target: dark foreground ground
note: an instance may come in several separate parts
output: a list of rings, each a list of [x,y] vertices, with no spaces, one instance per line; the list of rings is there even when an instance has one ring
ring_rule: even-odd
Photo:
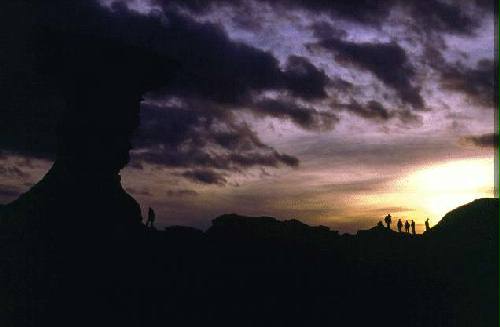
[[[498,199],[480,199],[447,214],[439,224],[428,233],[414,236],[376,228],[353,235],[341,235],[322,227],[311,227],[295,220],[282,222],[266,217],[252,218],[229,215],[218,217],[207,232],[185,227],[171,227],[163,231],[146,231],[127,244],[100,250],[92,247],[93,238],[87,239],[88,247],[70,247],[74,253],[63,252],[55,258],[24,249],[4,235],[2,242],[2,255],[0,312],[2,326],[84,325],[91,326],[498,326]],[[67,256],[71,256],[71,264],[66,264]],[[50,260],[62,260],[64,265]]]

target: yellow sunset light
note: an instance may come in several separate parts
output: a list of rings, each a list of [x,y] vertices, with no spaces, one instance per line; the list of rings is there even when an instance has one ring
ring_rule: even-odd
[[[492,158],[476,158],[463,160],[452,161],[423,168],[409,175],[407,181],[407,191],[414,192],[413,201],[414,205],[421,208],[427,213],[432,216],[434,223],[450,210],[458,206],[482,197],[493,197],[494,173],[494,162]]]

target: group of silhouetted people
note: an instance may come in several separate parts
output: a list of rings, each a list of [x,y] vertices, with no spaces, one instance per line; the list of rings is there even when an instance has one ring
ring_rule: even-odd
[[[414,220],[411,220],[411,224],[407,219],[403,225],[402,219],[398,219],[397,226],[398,232],[402,233],[402,229],[404,225],[404,232],[406,233],[410,233],[410,227],[411,229],[411,234],[415,235],[416,233],[415,224]],[[388,214],[384,219],[385,224],[387,229],[391,229],[392,218],[390,214]],[[428,217],[426,221],[425,220],[425,224],[426,232],[430,230],[429,221]]]
[[[410,227],[411,229],[411,234],[416,235],[415,223],[414,220],[411,220],[411,224],[407,219],[403,225],[402,219],[398,219],[397,226],[398,232],[401,233],[404,225],[404,233],[410,233]],[[148,217],[145,226],[149,229],[155,229],[154,224],[156,217],[154,210],[151,208],[149,208],[148,213]],[[389,213],[384,219],[385,224],[387,229],[391,229],[392,218]],[[429,231],[430,229],[428,217],[425,222],[425,231]],[[383,225],[381,221],[378,224],[381,228]]]

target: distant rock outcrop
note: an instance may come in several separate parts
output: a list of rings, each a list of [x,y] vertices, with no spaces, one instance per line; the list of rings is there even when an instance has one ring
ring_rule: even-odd
[[[263,216],[261,217],[250,217],[233,214],[226,214],[215,218],[212,222],[212,226],[208,229],[207,233],[212,236],[236,238],[250,238],[273,239],[277,240],[282,239],[308,240],[319,239],[335,239],[339,236],[337,231],[333,231],[329,228],[325,226],[310,226],[295,219],[280,221],[275,218]]]
[[[492,233],[496,234],[498,230],[499,206],[499,200],[494,198],[481,198],[459,207],[449,212],[430,230],[431,234],[438,234],[442,237],[448,235],[458,240],[469,237],[493,237]]]
[[[424,238],[428,241],[426,244],[429,248],[429,252],[439,257],[439,260],[443,260],[451,263],[455,263],[458,267],[467,262],[466,266],[459,269],[462,271],[469,271],[474,267],[481,267],[482,270],[495,270],[498,257],[499,206],[499,200],[494,198],[481,198],[473,201],[457,208],[448,213],[428,232],[424,233]]]

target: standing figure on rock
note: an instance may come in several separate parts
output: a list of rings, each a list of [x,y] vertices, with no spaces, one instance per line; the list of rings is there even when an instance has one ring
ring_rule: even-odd
[[[150,207],[148,211],[148,218],[146,222],[146,227],[150,229],[155,229],[154,225],[155,219],[156,218],[154,210]]]
[[[388,229],[392,228],[390,226],[392,221],[391,216],[389,213],[384,219],[384,220],[386,224],[387,229]]]
[[[410,227],[410,225],[407,219],[405,222],[405,233],[409,233]]]
[[[401,219],[398,219],[397,226],[399,234],[400,232],[401,234],[403,224],[402,223]]]
[[[430,229],[429,222],[429,218],[427,218],[425,222],[425,227],[427,233]]]
[[[413,235],[416,235],[415,224],[414,220],[412,220],[411,225],[411,230]]]

